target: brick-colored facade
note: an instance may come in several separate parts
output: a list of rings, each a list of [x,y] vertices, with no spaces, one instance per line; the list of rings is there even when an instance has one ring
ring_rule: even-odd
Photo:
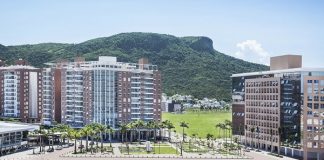
[[[15,65],[16,66],[0,67],[0,94],[1,116],[9,118],[17,118],[23,122],[40,122],[42,115],[42,97],[42,79],[42,74],[41,69],[34,68],[29,66]],[[19,60],[19,65],[25,61]]]

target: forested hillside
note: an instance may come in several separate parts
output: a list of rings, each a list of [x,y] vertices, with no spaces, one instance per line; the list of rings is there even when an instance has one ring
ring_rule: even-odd
[[[46,43],[31,45],[7,46],[0,45],[0,59],[4,61],[8,64],[12,64],[14,60],[21,58],[25,59],[33,65],[37,67],[44,67],[44,62],[54,61],[61,59],[72,59],[77,56],[81,56],[86,58],[86,60],[95,60],[100,56],[116,56],[118,61],[135,62],[142,57],[147,57],[151,63],[158,65],[163,77],[163,89],[166,94],[190,94],[198,98],[207,97],[214,97],[219,99],[230,100],[231,88],[231,74],[245,72],[268,70],[267,66],[251,63],[238,59],[232,57],[214,50],[212,40],[207,37],[177,37],[170,35],[151,33],[122,33],[110,37],[106,37],[89,40],[78,44]]]

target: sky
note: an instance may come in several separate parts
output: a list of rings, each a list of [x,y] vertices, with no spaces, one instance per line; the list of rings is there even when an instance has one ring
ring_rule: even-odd
[[[294,54],[303,55],[303,67],[324,67],[324,1],[290,0],[243,0],[160,0],[120,0],[116,1],[102,0],[23,0],[11,0],[0,2],[0,45],[11,45],[32,44],[49,42],[70,43],[78,43],[98,37],[105,37],[124,32],[150,32],[175,35],[179,37],[186,36],[206,36],[212,39],[214,48],[221,52],[247,61],[269,65],[269,57],[287,54]]]

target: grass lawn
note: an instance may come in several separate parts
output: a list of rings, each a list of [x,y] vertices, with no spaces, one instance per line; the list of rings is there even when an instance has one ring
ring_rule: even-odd
[[[129,149],[129,153],[132,154],[178,154],[176,150],[170,146],[162,146],[162,144],[159,148],[158,146],[152,147],[152,151],[151,152],[147,152],[145,147],[130,147]],[[126,154],[127,154],[127,148],[125,147],[119,147],[119,148],[121,152],[121,153]]]
[[[231,121],[232,117],[231,116],[231,112],[203,111],[196,112],[192,111],[188,111],[185,113],[181,114],[167,113],[163,113],[162,116],[162,120],[169,120],[174,124],[176,132],[178,133],[182,133],[182,129],[179,125],[181,121],[185,121],[185,122],[189,123],[189,129],[185,128],[185,133],[190,136],[194,133],[198,134],[198,137],[205,138],[208,133],[212,134],[217,137],[218,137],[218,129],[214,126],[218,123],[223,123],[226,119]],[[222,137],[222,131],[221,133],[220,137],[221,135]]]
[[[190,143],[190,147],[189,148],[189,143],[184,143],[183,146],[184,151],[187,152],[201,153],[205,153],[209,151],[204,147],[199,147],[195,145],[192,143]]]

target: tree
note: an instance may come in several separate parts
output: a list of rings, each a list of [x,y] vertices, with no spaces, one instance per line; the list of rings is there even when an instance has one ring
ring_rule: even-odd
[[[214,136],[212,134],[208,133],[206,136],[206,138],[208,142],[208,147],[210,147],[210,140],[212,140]]]
[[[70,140],[72,140],[74,136],[73,135],[73,130],[72,127],[71,129],[69,125],[66,129],[66,131],[65,131],[68,142],[68,145],[70,145]]]
[[[252,135],[251,134],[252,138],[251,147],[255,148],[254,147],[254,141],[253,141],[255,129],[254,126],[250,129],[250,133],[251,131]]]
[[[134,121],[131,121],[131,122],[127,124],[127,126],[130,131],[130,142],[133,142],[134,137],[133,134],[134,134],[133,131],[136,127]]]
[[[141,134],[140,136],[141,133],[140,130],[143,126],[144,128],[144,122],[141,120],[137,120],[133,123],[136,123],[134,124],[138,133],[138,139],[139,145],[141,143],[140,141],[141,137],[140,139]]]
[[[231,130],[232,128],[232,122],[228,120],[225,120],[224,124],[225,124],[227,130],[229,131],[228,136],[229,136],[231,140],[231,144],[232,142]]]
[[[97,127],[97,128],[100,133],[101,147],[101,154],[103,151],[103,136],[106,131],[107,131],[107,127],[105,125],[99,124]]]
[[[171,131],[174,127],[175,128],[172,122],[168,120],[166,120],[161,123],[164,124],[168,130],[169,138],[169,142],[171,142]]]
[[[187,122],[183,121],[181,122],[180,123],[180,127],[182,127],[183,131],[182,140],[183,138],[182,142],[183,143],[185,139],[185,135],[184,128],[189,128],[189,124]],[[183,148],[181,143],[181,145],[181,155],[182,157],[182,152]]]
[[[78,153],[77,152],[77,138],[78,140],[81,136],[80,132],[74,129],[72,129],[68,132],[71,132],[69,133],[72,137],[70,138],[74,139],[74,154]]]
[[[109,139],[110,147],[112,147],[112,143],[111,139],[112,133],[115,131],[112,129],[113,128],[109,126],[108,125],[107,130],[109,133]]]
[[[88,147],[89,135],[93,134],[92,133],[92,128],[88,125],[87,124],[84,128],[83,127],[81,131],[84,136],[86,136],[86,151],[88,151]]]
[[[52,150],[54,150],[54,138],[55,128],[51,128],[47,131],[49,131],[49,135],[51,135],[51,140],[52,142],[50,146],[52,146]]]
[[[99,132],[98,128],[100,124],[96,123],[92,123],[90,124],[89,125],[90,129],[91,127],[92,133],[91,131],[89,135],[91,138],[91,144],[90,142],[91,148],[91,153],[93,153],[93,147],[95,138],[96,139],[98,139],[98,136],[97,135]],[[97,146],[98,148],[98,144],[97,142]]]
[[[122,143],[124,143],[124,133],[125,135],[128,129],[128,125],[126,124],[121,124],[120,126],[120,130],[122,137]]]
[[[221,132],[220,134],[222,127],[223,124],[221,123],[219,123],[215,125],[216,129],[217,127],[219,132],[218,134],[220,137]]]

